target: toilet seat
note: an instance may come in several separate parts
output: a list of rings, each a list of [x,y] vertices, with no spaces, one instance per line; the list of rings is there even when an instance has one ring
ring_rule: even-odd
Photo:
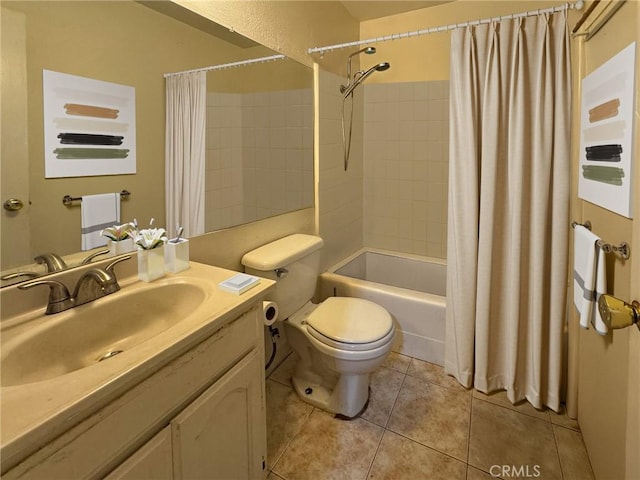
[[[346,297],[330,297],[320,304],[306,319],[307,331],[315,339],[332,348],[351,351],[361,351],[372,350],[387,344],[392,340],[394,333],[392,318],[386,309],[368,300]]]

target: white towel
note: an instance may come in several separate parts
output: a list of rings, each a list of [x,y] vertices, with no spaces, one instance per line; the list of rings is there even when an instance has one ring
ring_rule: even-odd
[[[574,304],[580,315],[580,326],[586,329],[591,323],[599,334],[607,334],[607,328],[600,315],[597,306],[598,297],[606,292],[606,278],[605,255],[597,245],[600,238],[581,225],[576,225],[574,233]]]
[[[81,217],[82,221],[81,225],[82,251],[106,245],[107,241],[106,237],[100,236],[100,231],[106,228],[120,223],[120,193],[110,193],[106,194],[82,196]]]
[[[596,245],[596,261],[595,286],[594,290],[595,294],[592,307],[590,322],[597,332],[601,335],[606,335],[608,332],[608,328],[603,320],[598,307],[598,300],[602,295],[607,293],[606,272],[606,254],[600,247]]]

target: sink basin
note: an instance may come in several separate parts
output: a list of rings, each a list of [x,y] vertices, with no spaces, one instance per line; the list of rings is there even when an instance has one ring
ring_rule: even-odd
[[[181,322],[202,304],[209,294],[204,286],[197,283],[165,282],[134,288],[128,287],[96,301],[53,315],[39,315],[12,331],[2,332],[1,380],[4,387],[38,382],[98,364],[102,361],[107,362],[121,354],[125,355],[128,350]]]

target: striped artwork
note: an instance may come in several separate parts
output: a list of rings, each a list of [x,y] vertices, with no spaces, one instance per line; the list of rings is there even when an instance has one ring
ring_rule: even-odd
[[[633,115],[635,84],[635,44],[634,42],[582,80],[581,150],[578,192],[580,198],[627,217],[632,217],[631,173],[633,154]]]
[[[77,76],[43,70],[43,83],[45,130],[45,176],[48,178],[124,174],[136,173],[135,144],[135,88]]]

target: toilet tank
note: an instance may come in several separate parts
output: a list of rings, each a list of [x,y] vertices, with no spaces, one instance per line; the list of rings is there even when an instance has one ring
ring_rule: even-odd
[[[279,311],[279,321],[287,318],[311,299],[314,295],[320,267],[320,250],[323,245],[323,241],[320,237],[306,234],[295,234],[280,239],[260,247],[245,254],[241,261],[247,273],[276,281],[275,294],[268,299],[277,303]]]

